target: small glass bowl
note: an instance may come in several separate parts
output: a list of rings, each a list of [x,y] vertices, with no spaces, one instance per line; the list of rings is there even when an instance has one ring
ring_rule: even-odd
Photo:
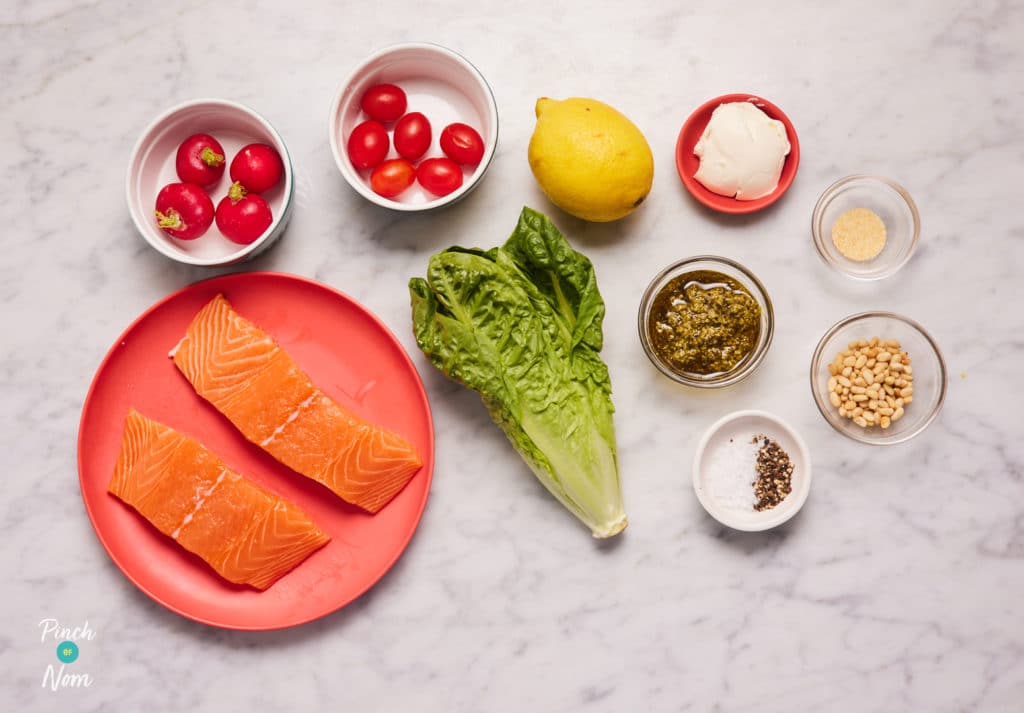
[[[735,261],[720,256],[702,255],[684,259],[670,265],[653,278],[643,294],[638,313],[638,326],[641,345],[653,365],[666,376],[681,384],[701,388],[718,388],[735,384],[750,375],[762,361],[771,343],[774,329],[774,316],[772,303],[764,286],[753,273]],[[647,327],[651,310],[654,302],[661,289],[670,281],[681,274],[698,270],[712,270],[723,274],[735,280],[746,289],[759,305],[761,314],[761,326],[757,343],[753,351],[728,371],[707,375],[681,371],[661,360],[654,350],[650,340]]]
[[[859,280],[877,280],[893,275],[910,259],[917,245],[920,229],[919,215],[914,201],[904,188],[887,178],[867,175],[854,175],[839,180],[827,188],[819,199],[814,209],[811,228],[815,247],[825,263],[843,274]],[[864,261],[851,260],[841,253],[832,241],[832,226],[840,215],[853,208],[867,208],[879,216],[886,226],[886,243],[881,252],[874,258]]]
[[[810,370],[810,381],[812,393],[819,410],[827,422],[840,433],[856,441],[876,445],[889,445],[907,441],[923,431],[938,416],[944,401],[947,384],[946,367],[938,346],[922,326],[912,320],[894,313],[876,311],[856,314],[842,320],[829,329],[820,340],[813,354]],[[903,351],[907,352],[913,368],[913,402],[906,405],[904,416],[884,430],[877,426],[868,428],[859,426],[849,419],[840,416],[829,400],[828,382],[830,377],[829,366],[837,354],[848,348],[850,342],[870,339],[875,336],[883,340],[895,339],[899,341]]]

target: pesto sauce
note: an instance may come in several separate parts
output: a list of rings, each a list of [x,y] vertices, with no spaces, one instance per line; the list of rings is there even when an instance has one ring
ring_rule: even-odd
[[[676,371],[706,376],[730,371],[755,349],[761,332],[761,308],[751,294],[735,279],[714,270],[697,270],[674,277],[659,291],[652,304],[647,325],[649,340],[657,356],[667,365]]]

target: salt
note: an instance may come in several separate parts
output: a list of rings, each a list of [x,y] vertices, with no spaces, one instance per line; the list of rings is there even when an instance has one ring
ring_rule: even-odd
[[[712,496],[723,509],[735,511],[753,511],[757,502],[754,487],[757,478],[756,465],[760,443],[749,438],[738,439],[734,438],[723,443],[711,453],[705,463],[705,481]]]

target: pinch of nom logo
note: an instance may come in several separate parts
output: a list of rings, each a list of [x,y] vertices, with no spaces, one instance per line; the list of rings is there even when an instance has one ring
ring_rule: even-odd
[[[90,628],[87,620],[82,626],[70,627],[61,625],[56,618],[44,618],[39,623],[41,634],[41,644],[53,646],[59,666],[49,663],[44,671],[41,686],[56,691],[63,688],[77,688],[90,687],[93,682],[92,676],[87,673],[67,669],[79,659],[82,642],[92,641],[96,636],[96,631]]]

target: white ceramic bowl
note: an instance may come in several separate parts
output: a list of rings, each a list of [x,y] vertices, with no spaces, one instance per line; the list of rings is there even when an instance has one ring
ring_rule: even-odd
[[[157,117],[142,133],[132,150],[127,171],[126,190],[128,207],[133,220],[142,237],[156,250],[167,257],[182,263],[205,266],[223,266],[249,259],[265,250],[280,237],[290,216],[293,194],[293,171],[288,151],[280,135],[263,117],[244,105],[221,99],[197,99],[174,106]],[[215,208],[231,186],[229,170],[231,160],[243,146],[252,143],[263,143],[273,146],[281,156],[284,167],[284,178],[273,189],[261,195],[268,201],[274,220],[261,237],[246,246],[234,243],[222,235],[214,222],[203,236],[189,241],[173,238],[158,227],[154,214],[156,196],[163,186],[180,181],[175,169],[175,157],[179,144],[189,136],[199,132],[211,134],[222,146],[226,155],[225,171],[218,184],[207,191]]]
[[[498,133],[497,107],[492,91],[480,72],[460,54],[441,46],[425,43],[409,43],[387,47],[376,52],[359,64],[341,84],[330,111],[329,122],[329,141],[336,164],[347,182],[363,197],[375,204],[400,211],[417,211],[430,210],[454,203],[464,197],[478,185],[494,156]],[[360,100],[366,90],[379,83],[395,84],[404,90],[408,99],[408,112],[422,112],[431,123],[433,137],[431,146],[423,158],[444,156],[439,146],[439,137],[444,127],[453,122],[466,123],[478,131],[485,145],[484,157],[477,166],[463,166],[464,179],[461,188],[443,197],[432,196],[416,183],[395,198],[386,198],[373,192],[369,184],[370,170],[357,170],[347,156],[347,141],[353,128],[368,118],[360,109]],[[399,157],[392,144],[387,158]],[[390,139],[393,125],[387,125]]]
[[[782,419],[768,412],[753,410],[742,410],[727,415],[710,426],[698,443],[693,464],[693,485],[697,498],[708,513],[717,521],[731,528],[746,531],[760,531],[775,527],[791,519],[803,506],[809,494],[812,476],[811,460],[808,448],[798,433]],[[775,441],[788,455],[794,467],[791,479],[791,492],[775,507],[759,511],[731,502],[726,502],[723,486],[716,487],[712,474],[715,469],[711,465],[715,459],[730,460],[725,450],[750,444],[751,438],[762,435]],[[751,483],[757,474],[751,471]]]

